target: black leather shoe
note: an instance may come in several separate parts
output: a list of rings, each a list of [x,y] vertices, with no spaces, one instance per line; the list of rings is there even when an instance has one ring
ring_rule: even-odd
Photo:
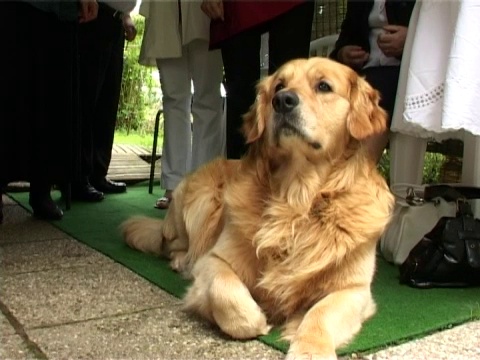
[[[106,178],[103,178],[97,181],[91,181],[92,185],[98,190],[103,192],[107,194],[120,193],[126,192],[127,188],[126,184],[123,182],[117,182],[110,180]]]
[[[104,193],[94,188],[90,183],[86,182],[79,184],[73,184],[71,190],[71,196],[72,200],[82,201],[89,202],[98,202],[104,200]]]
[[[29,203],[33,211],[33,215],[37,218],[45,220],[60,220],[63,216],[63,212],[55,203],[49,196],[42,198],[30,198]]]

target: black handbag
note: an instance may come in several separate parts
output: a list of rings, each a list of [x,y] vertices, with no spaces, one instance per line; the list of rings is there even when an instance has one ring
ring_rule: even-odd
[[[441,197],[448,201],[457,201],[457,212],[456,217],[442,217],[433,229],[423,237],[420,241],[410,252],[408,257],[400,267],[400,282],[416,288],[449,287],[463,287],[480,285],[480,220],[474,219],[470,205],[466,198],[478,198],[478,189],[470,188],[459,189],[443,185],[425,191],[426,201],[436,197]]]

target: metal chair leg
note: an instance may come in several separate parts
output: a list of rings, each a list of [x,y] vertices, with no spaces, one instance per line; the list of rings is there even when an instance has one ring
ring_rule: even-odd
[[[163,112],[164,111],[160,109],[156,114],[154,132],[154,136],[152,150],[150,171],[149,184],[149,194],[152,194],[153,190],[153,186],[155,171],[156,154],[158,138],[159,126],[160,121],[160,117]]]

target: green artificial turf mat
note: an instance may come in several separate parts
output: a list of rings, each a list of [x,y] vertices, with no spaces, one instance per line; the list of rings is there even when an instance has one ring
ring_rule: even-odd
[[[364,324],[361,332],[349,346],[340,350],[339,355],[369,352],[417,338],[454,325],[480,318],[480,288],[440,289],[419,290],[398,284],[398,269],[379,258],[373,289],[378,310],[376,315]],[[149,194],[147,185],[140,184],[128,187],[128,192],[124,194],[108,195],[105,200],[99,203],[73,203],[71,209],[66,211],[63,220],[52,223],[57,227],[83,243],[101,252],[127,267],[178,298],[184,294],[188,282],[169,269],[167,261],[132,250],[123,243],[118,228],[121,222],[134,215],[144,215],[158,217],[163,217],[166,212],[154,208],[153,204],[160,195],[160,188],[156,186],[156,193]],[[277,330],[260,339],[269,345],[285,352],[289,345],[279,340]],[[28,193],[10,193],[12,198],[28,209]],[[59,197],[59,193],[54,193],[55,198]]]

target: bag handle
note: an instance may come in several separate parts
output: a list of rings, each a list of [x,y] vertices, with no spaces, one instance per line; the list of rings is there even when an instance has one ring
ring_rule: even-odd
[[[425,201],[431,201],[433,198],[440,197],[448,201],[455,201],[462,198],[465,199],[480,199],[480,188],[475,187],[471,186],[457,185],[437,184],[439,185],[429,185],[425,186],[424,191],[424,197],[423,195]]]

